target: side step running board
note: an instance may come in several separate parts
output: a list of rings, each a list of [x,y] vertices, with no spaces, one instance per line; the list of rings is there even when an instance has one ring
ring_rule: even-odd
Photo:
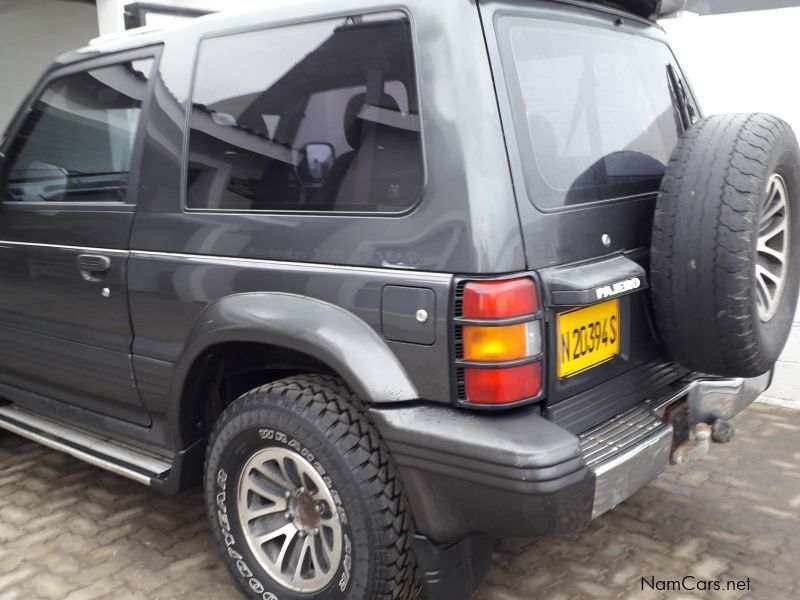
[[[154,479],[165,479],[171,467],[171,463],[167,460],[67,424],[60,423],[13,405],[0,406],[0,429],[4,429],[53,449],[63,452],[83,461],[146,485],[151,485]]]

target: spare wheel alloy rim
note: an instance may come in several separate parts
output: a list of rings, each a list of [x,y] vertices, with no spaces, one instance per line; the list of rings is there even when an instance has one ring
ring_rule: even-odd
[[[240,521],[248,545],[268,575],[285,588],[302,593],[312,593],[321,590],[333,580],[341,562],[343,530],[332,493],[319,474],[310,463],[297,453],[281,447],[270,447],[256,452],[245,464],[239,483],[238,504]]]
[[[757,311],[760,319],[765,322],[771,320],[777,312],[782,296],[787,275],[790,243],[789,234],[789,201],[788,190],[784,178],[776,172],[768,180],[759,218],[759,228],[755,274]]]

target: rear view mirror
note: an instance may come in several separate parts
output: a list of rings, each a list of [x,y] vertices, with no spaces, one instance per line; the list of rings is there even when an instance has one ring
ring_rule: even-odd
[[[65,169],[53,164],[41,161],[32,161],[25,172],[26,194],[36,194],[41,200],[50,201],[56,201],[63,200],[69,181],[69,172]]]
[[[328,143],[320,143],[314,142],[306,145],[303,150],[307,174],[312,179],[319,181],[324,181],[328,176],[335,162],[335,154],[332,145]]]
[[[2,193],[6,200],[25,201],[62,201],[69,184],[69,171],[56,165],[42,161],[31,161],[22,169],[14,169],[14,175],[10,179],[8,173],[4,173],[2,180]]]

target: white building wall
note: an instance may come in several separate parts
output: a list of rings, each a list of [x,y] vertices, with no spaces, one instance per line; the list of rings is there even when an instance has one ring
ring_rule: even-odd
[[[0,133],[4,130],[21,100],[56,56],[66,51],[83,45],[98,33],[96,8],[89,3],[67,2],[52,0],[10,0],[0,3],[0,83]]]
[[[706,114],[733,112],[769,112],[786,119],[800,136],[800,79],[796,75],[796,63],[800,54],[800,7],[698,17],[687,16],[661,22],[670,36],[675,51],[689,78]],[[765,401],[800,409],[798,386],[800,379],[800,306],[785,350],[777,364],[773,383],[765,395]]]
[[[680,18],[664,20],[660,23],[666,30],[679,60],[687,74],[706,114],[734,112],[770,112],[787,120],[800,135],[800,77],[796,76],[796,63],[800,54],[800,7],[705,16],[700,17],[687,15]]]
[[[271,0],[154,0],[153,4],[216,11],[245,9],[249,7],[255,8],[266,3]],[[133,2],[135,0],[97,0],[99,27],[101,35],[119,32],[124,30],[123,11],[125,5]],[[178,22],[180,18],[159,15],[152,18],[152,25],[161,26],[166,26],[173,22]]]

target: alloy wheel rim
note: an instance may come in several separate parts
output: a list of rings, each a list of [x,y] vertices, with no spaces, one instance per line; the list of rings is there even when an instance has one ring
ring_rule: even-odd
[[[788,191],[784,178],[776,172],[769,179],[759,215],[759,229],[755,273],[757,310],[760,319],[765,322],[771,320],[778,310],[787,278],[789,250],[789,204]]]
[[[303,593],[311,593],[321,590],[333,580],[341,562],[343,530],[333,494],[320,475],[307,460],[295,452],[279,447],[270,447],[256,452],[245,464],[240,481],[238,497],[239,518],[248,545],[268,575],[279,584],[290,590]]]

